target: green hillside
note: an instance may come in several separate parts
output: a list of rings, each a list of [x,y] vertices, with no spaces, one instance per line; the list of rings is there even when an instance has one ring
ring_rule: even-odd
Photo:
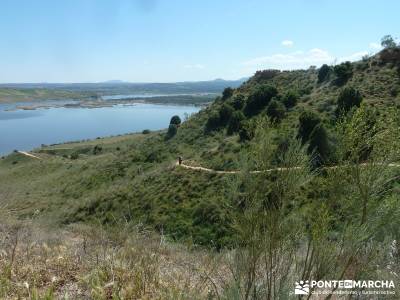
[[[165,131],[99,139],[91,141],[50,146],[35,150],[43,160],[33,160],[14,153],[0,161],[0,191],[3,201],[18,211],[19,216],[31,216],[39,211],[40,215],[59,224],[99,221],[110,224],[116,219],[123,218],[143,223],[179,239],[193,239],[195,243],[225,245],[231,240],[232,234],[230,219],[233,212],[229,197],[231,180],[229,176],[211,173],[188,171],[174,166],[179,155],[188,163],[218,170],[236,170],[241,168],[240,158],[251,151],[256,124],[268,116],[268,105],[262,104],[251,112],[247,112],[250,103],[264,87],[275,88],[271,101],[278,101],[278,111],[284,109],[271,127],[271,143],[275,149],[270,162],[272,166],[280,166],[279,150],[294,136],[298,135],[299,117],[304,111],[314,111],[326,132],[327,137],[324,161],[318,162],[327,165],[336,164],[339,158],[335,156],[337,135],[335,124],[338,94],[346,87],[351,86],[360,91],[364,103],[371,107],[378,105],[387,108],[400,103],[397,92],[400,87],[398,66],[386,58],[388,51],[398,56],[400,52],[396,50],[385,50],[376,56],[351,64],[352,73],[346,82],[338,84],[333,66],[323,82],[318,82],[318,69],[279,72],[272,70],[260,71],[236,90],[226,89],[223,96],[216,99],[214,103],[180,125],[175,136],[167,139]],[[221,112],[226,109],[227,119],[221,120]],[[291,105],[286,102],[289,96],[295,100]],[[317,145],[316,152],[323,146]]]

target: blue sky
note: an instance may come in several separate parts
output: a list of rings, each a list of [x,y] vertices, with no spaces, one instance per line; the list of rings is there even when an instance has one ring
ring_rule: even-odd
[[[95,82],[115,79],[136,82],[167,82],[191,80],[206,80],[218,78],[233,79],[252,75],[256,70],[268,68],[292,69],[337,62],[348,59],[355,60],[365,54],[377,52],[381,36],[386,34],[399,35],[400,21],[398,14],[400,10],[400,1],[340,0],[281,0],[277,1],[257,0],[59,0],[1,0],[0,5],[0,82]]]

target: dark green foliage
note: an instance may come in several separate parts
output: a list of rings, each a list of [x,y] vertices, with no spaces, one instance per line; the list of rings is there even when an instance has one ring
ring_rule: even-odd
[[[226,87],[228,88],[225,88],[222,94],[222,100],[224,101],[231,97],[233,95],[233,91],[235,91],[230,87]]]
[[[328,136],[327,132],[321,121],[320,117],[315,113],[311,111],[305,111],[300,114],[299,120],[299,125],[298,136],[300,137],[303,144],[309,143],[308,149],[308,153],[315,155],[313,161],[314,166],[319,166],[322,164],[327,162],[330,155],[330,148]]]
[[[171,138],[176,135],[177,131],[177,125],[173,124],[170,124],[168,128],[167,134],[166,136],[168,139]]]
[[[93,154],[96,155],[102,152],[102,146],[98,145],[96,145],[93,149]]]
[[[288,109],[293,107],[296,106],[299,97],[298,93],[292,90],[291,90],[284,94],[283,98],[282,96],[282,101],[286,108],[288,108]]]
[[[243,121],[241,124],[241,126],[239,132],[240,141],[242,142],[249,141],[253,139],[255,135],[256,123],[251,120],[247,120],[249,121]]]
[[[272,99],[267,108],[266,112],[269,118],[270,117],[273,121],[277,122],[281,121],[284,117],[286,112],[286,109],[284,105],[280,102],[274,99]]]
[[[207,120],[205,127],[206,132],[210,132],[216,130],[220,127],[220,114],[215,112],[212,112],[210,116]]]
[[[240,94],[238,94],[233,98],[232,105],[235,110],[241,110],[244,106],[245,102],[245,98],[244,95]]]
[[[328,77],[331,70],[331,69],[327,64],[323,64],[319,70],[318,75],[318,83],[321,83],[325,81]]]
[[[309,152],[315,154],[313,161],[314,166],[319,166],[327,162],[329,158],[330,154],[330,147],[327,132],[322,123],[320,123],[315,126],[310,135],[309,144]]]
[[[170,123],[170,124],[179,125],[181,124],[181,120],[179,116],[177,115],[175,115],[171,118]]]
[[[349,80],[353,73],[353,71],[352,64],[348,61],[346,62],[345,62],[335,66],[333,70],[337,78],[336,79],[336,83],[340,85],[344,84],[345,83]]]
[[[337,102],[337,107],[336,114],[338,115],[345,114],[350,111],[353,107],[359,107],[362,101],[362,97],[359,91],[355,89],[352,87],[345,87],[340,93]]]
[[[70,155],[70,159],[75,160],[79,158],[79,153],[77,152],[75,152]]]
[[[303,111],[299,117],[299,124],[298,135],[301,139],[303,143],[305,143],[309,141],[311,134],[314,129],[321,121],[320,117],[315,113],[311,111]]]
[[[142,134],[149,134],[151,131],[148,129],[146,129],[142,131]]]
[[[232,134],[237,132],[240,130],[242,121],[246,118],[242,112],[243,111],[235,111],[232,116],[230,120],[228,125],[227,132],[228,134]]]
[[[266,84],[262,85],[259,85],[255,87],[249,96],[247,102],[245,109],[245,113],[250,116],[257,114],[259,112],[267,106],[273,97],[277,96],[278,92],[276,88],[270,85],[264,85]]]
[[[229,105],[224,103],[221,107],[219,111],[219,116],[220,120],[219,124],[222,126],[224,126],[227,124],[231,117],[234,111],[233,107]]]
[[[392,36],[390,35],[385,35],[381,40],[381,46],[385,48],[386,49],[396,48],[396,43]]]

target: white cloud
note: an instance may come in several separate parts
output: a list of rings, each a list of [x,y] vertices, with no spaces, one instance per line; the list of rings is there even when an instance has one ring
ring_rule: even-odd
[[[282,45],[286,47],[292,47],[294,44],[294,42],[290,40],[285,40],[281,42]]]
[[[204,69],[205,67],[204,65],[200,64],[188,64],[190,65],[185,65],[184,68],[189,69]]]
[[[347,56],[339,58],[338,60],[339,62],[350,61],[354,61],[361,60],[363,56],[368,55],[369,55],[368,51],[360,51],[358,52],[357,52]]]
[[[383,47],[378,43],[372,42],[369,44],[369,48],[376,50],[379,50]]]
[[[319,66],[325,63],[329,64],[333,62],[335,58],[327,51],[319,48],[315,48],[306,52],[298,51],[286,54],[279,53],[268,56],[260,57],[249,60],[242,63],[245,67],[255,67],[259,69],[264,68],[271,68],[289,70],[307,68],[311,65],[315,65]]]

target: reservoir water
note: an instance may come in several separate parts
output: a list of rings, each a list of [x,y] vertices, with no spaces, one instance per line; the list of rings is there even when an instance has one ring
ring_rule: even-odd
[[[28,151],[43,144],[53,144],[94,138],[136,132],[140,132],[145,129],[158,130],[168,127],[170,119],[173,115],[178,115],[183,119],[185,115],[189,115],[198,112],[201,107],[191,106],[169,105],[139,104],[125,105],[120,104],[108,107],[90,108],[66,108],[62,107],[42,108],[31,110],[15,110],[16,104],[0,104],[0,155],[8,154],[15,149]],[[16,105],[29,105],[29,103],[19,103]]]

